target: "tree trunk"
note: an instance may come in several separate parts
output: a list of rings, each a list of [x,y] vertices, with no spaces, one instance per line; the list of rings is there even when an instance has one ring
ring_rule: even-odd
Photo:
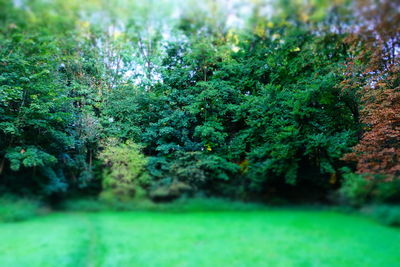
[[[4,169],[5,163],[5,157],[1,160],[0,167],[0,176],[2,174]]]

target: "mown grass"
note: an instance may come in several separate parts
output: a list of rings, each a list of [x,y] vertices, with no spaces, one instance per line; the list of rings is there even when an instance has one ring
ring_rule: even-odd
[[[400,230],[380,225],[363,217],[341,214],[330,211],[322,211],[282,209],[282,210],[208,212],[165,213],[157,212],[139,212],[57,213],[33,219],[25,222],[0,224],[0,266],[119,266],[398,266],[400,259]]]

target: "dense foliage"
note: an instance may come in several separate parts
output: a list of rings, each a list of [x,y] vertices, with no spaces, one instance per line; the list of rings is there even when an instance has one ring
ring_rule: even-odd
[[[272,201],[278,197],[293,200],[329,200],[338,191],[353,203],[376,199],[397,201],[400,193],[396,179],[400,178],[399,73],[399,6],[393,1],[315,1],[306,5],[300,1],[248,2],[251,12],[242,19],[240,27],[227,24],[233,10],[227,12],[219,2],[206,2],[209,7],[195,6],[196,14],[187,12],[173,20],[149,4],[120,1],[114,6],[106,1],[51,1],[0,1],[0,191],[46,197],[63,197],[73,195],[100,195],[106,198],[129,199],[140,193],[155,199],[171,199],[184,195],[222,196],[245,200],[250,199]],[[276,10],[273,14],[263,11],[268,5]],[[385,188],[378,192],[369,188]]]
[[[102,177],[103,184],[102,185],[103,190],[102,194],[102,198],[112,198],[129,199],[133,198],[148,181],[148,176],[145,170],[146,160],[144,156],[140,152],[140,148],[135,144],[129,143],[117,145],[111,143],[100,153],[99,157],[105,164]]]

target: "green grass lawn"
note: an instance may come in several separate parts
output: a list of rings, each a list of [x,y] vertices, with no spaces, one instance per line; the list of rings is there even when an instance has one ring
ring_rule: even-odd
[[[177,213],[139,212],[69,213],[58,213],[36,218],[25,222],[0,224],[0,266],[10,267],[15,266],[57,266],[147,266],[308,266],[400,266],[400,230],[380,225],[364,218],[324,211],[272,210],[273,211],[239,212]]]

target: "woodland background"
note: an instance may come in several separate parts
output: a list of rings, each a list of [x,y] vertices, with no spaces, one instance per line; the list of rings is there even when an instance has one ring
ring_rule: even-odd
[[[287,1],[130,1],[118,0],[20,1],[0,0],[0,191],[4,201],[23,197],[54,205],[66,200],[92,197],[103,201],[124,202],[140,199],[168,201],[183,197],[217,197],[274,204],[285,203],[332,203],[359,207],[369,203],[394,204],[400,202],[400,64],[400,6],[397,1],[383,0]]]

